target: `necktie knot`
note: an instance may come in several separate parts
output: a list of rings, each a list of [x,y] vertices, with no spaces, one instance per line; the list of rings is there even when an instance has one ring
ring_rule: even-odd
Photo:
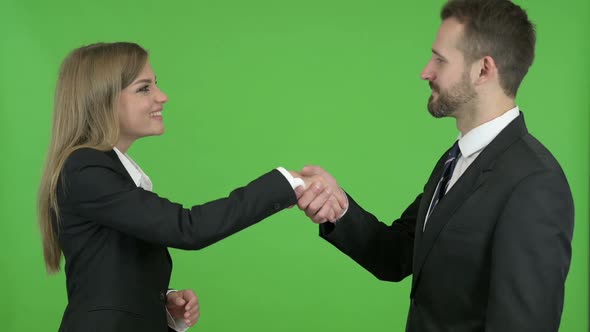
[[[456,163],[456,159],[458,158],[460,151],[459,144],[458,146],[458,141],[455,141],[455,142],[449,151],[447,158],[445,162],[445,169],[447,166],[447,164],[452,163]]]
[[[460,150],[457,140],[455,142],[449,151],[444,167],[441,177],[438,193],[438,197],[439,201],[445,194],[447,190],[449,182],[452,176],[457,160],[459,156]]]

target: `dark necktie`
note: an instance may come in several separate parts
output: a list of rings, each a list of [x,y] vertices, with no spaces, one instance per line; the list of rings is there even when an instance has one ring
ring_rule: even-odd
[[[446,192],[456,164],[460,151],[458,144],[458,141],[456,141],[450,150],[445,161],[444,168],[442,174],[435,191],[433,197],[430,207],[428,211],[427,218],[428,219],[441,199],[442,199]]]

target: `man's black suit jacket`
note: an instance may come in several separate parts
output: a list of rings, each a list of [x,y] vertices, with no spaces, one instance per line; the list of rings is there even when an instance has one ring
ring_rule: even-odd
[[[275,170],[260,177],[246,186],[232,191],[228,197],[187,209],[136,186],[113,150],[104,152],[88,148],[75,150],[68,158],[62,172],[58,189],[59,217],[59,240],[64,253],[67,284],[68,303],[60,328],[60,332],[102,332],[123,331],[160,332],[167,331],[165,307],[165,294],[169,285],[172,263],[166,247],[186,249],[200,249],[243,229],[297,202],[294,191],[281,173]]]
[[[380,279],[390,281],[398,281],[413,274],[409,311],[406,330],[411,332],[440,331],[465,332],[469,331],[526,332],[558,331],[564,296],[564,285],[570,264],[574,214],[572,196],[562,169],[549,151],[528,133],[521,112],[481,153],[443,198],[431,215],[423,232],[425,216],[442,171],[446,153],[440,158],[423,190],[397,221],[388,226],[364,210],[349,197],[350,206],[345,216],[334,225],[326,224],[320,226],[320,235]]]

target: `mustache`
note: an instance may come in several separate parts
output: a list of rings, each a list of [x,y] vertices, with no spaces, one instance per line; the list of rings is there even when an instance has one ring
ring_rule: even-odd
[[[436,92],[439,92],[439,86],[431,82],[429,82],[429,86],[431,89],[432,90]]]

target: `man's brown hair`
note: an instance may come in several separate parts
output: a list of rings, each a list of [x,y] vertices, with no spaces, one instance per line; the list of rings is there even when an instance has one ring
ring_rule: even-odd
[[[440,15],[442,20],[453,18],[460,22],[464,27],[464,34],[458,46],[461,50],[468,64],[485,56],[491,56],[494,60],[499,73],[499,81],[502,88],[508,96],[515,97],[519,86],[533,61],[536,37],[534,25],[530,22],[526,13],[522,8],[508,0],[449,0],[442,9]]]

